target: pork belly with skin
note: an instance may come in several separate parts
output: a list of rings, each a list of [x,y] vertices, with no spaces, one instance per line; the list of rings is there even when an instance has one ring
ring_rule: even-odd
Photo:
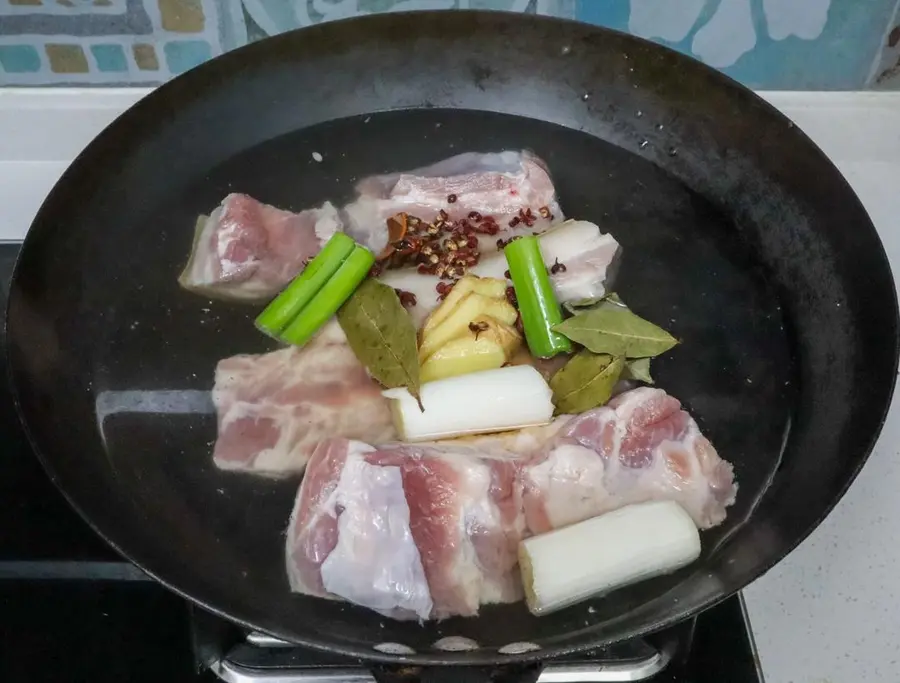
[[[622,393],[606,405],[570,419],[543,453],[533,459],[521,472],[527,522],[530,532],[537,534],[603,514],[626,505],[654,500],[674,500],[686,510],[700,529],[710,528],[724,521],[727,507],[734,502],[737,487],[734,482],[732,466],[720,457],[710,442],[702,435],[696,422],[681,406],[680,402],[660,389],[643,387]]]
[[[562,217],[552,180],[543,162],[530,152],[504,151],[496,153],[464,153],[419,169],[367,178],[357,184],[358,199],[343,209],[347,233],[377,254],[387,245],[387,236],[385,228],[387,219],[402,212],[431,222],[443,209],[454,222],[466,218],[472,213],[494,217],[500,228],[498,235],[478,237],[482,253],[496,249],[496,241],[515,233],[507,223],[521,211],[531,210],[536,219],[529,231],[540,232],[549,227],[551,220],[539,216],[538,211],[543,207],[559,221]]]
[[[290,347],[260,355],[240,355],[221,360],[217,365],[212,396],[218,419],[218,435],[214,450],[214,463],[221,469],[249,471],[273,475],[301,472],[319,441],[337,436],[363,440],[377,444],[396,438],[388,402],[381,394],[382,388],[370,377],[347,343],[345,335],[336,321],[331,321],[304,348]]]
[[[178,281],[186,289],[212,297],[251,301],[264,301],[273,297],[301,271],[307,261],[315,256],[334,233],[343,229],[336,207],[327,202],[320,207],[293,213],[263,203],[245,194],[232,193],[210,215],[198,219],[191,256]]]
[[[481,604],[517,601],[522,595],[516,557],[518,543],[524,533],[524,519],[517,481],[517,462],[503,458],[488,458],[463,446],[388,446],[375,450],[365,444],[339,439],[321,443],[311,460],[297,497],[287,533],[286,568],[293,590],[313,595],[339,597],[396,618],[436,618],[476,615]]]

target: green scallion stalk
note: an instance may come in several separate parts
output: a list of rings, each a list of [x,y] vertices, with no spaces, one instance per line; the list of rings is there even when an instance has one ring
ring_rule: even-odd
[[[351,295],[367,275],[375,260],[373,253],[357,245],[352,252],[316,294],[314,298],[287,326],[278,336],[281,340],[294,345],[303,345],[335,314],[340,307]]]
[[[528,346],[533,355],[540,358],[547,358],[572,350],[571,342],[564,336],[554,331],[553,326],[563,321],[562,310],[555,296],[540,249],[538,239],[532,235],[512,241],[504,249],[519,308]]]
[[[266,307],[255,320],[257,329],[275,338],[300,313],[336,272],[353,251],[356,246],[355,242],[346,234],[339,232],[333,235],[318,254],[311,260],[300,274],[279,294]]]

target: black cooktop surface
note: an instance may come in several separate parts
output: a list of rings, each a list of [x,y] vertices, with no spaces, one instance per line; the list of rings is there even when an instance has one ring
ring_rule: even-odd
[[[18,420],[6,378],[5,334],[0,337],[0,495],[6,519],[0,525],[0,680],[4,683],[171,683],[219,680],[201,664],[217,646],[228,647],[234,643],[235,630],[213,617],[195,614],[188,604],[123,560],[73,511],[43,471]],[[654,683],[762,683],[741,600],[735,597],[701,615],[693,626],[682,629],[692,641],[662,673],[651,678]],[[0,290],[4,311],[18,244],[0,244]],[[241,656],[271,663],[278,659],[255,654],[242,645]],[[221,633],[222,643],[209,643]],[[203,649],[193,646],[203,638]]]
[[[0,340],[0,370],[3,379],[0,388],[0,473],[0,498],[3,502],[8,523],[0,524],[0,563],[7,561],[53,560],[68,561],[78,560],[119,561],[120,557],[95,534],[71,509],[45,474],[38,460],[33,456],[23,429],[19,423],[8,387],[4,325],[3,333]],[[19,245],[0,243],[0,292],[2,296],[2,306],[5,311],[10,279]]]

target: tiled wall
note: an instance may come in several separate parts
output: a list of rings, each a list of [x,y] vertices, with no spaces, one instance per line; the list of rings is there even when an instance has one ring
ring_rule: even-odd
[[[209,0],[0,0],[0,83],[12,85],[87,84],[157,84],[227,50],[247,42],[246,16],[239,0],[220,2]]]
[[[752,87],[774,89],[821,89],[900,88],[900,0],[0,0],[0,85],[148,85],[160,83],[222,52],[274,33],[349,16],[402,9],[435,9],[486,8],[538,13],[578,19],[626,31],[664,43],[719,68]]]

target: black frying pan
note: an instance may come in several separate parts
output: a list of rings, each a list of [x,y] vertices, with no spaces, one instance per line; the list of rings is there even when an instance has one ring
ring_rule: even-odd
[[[239,622],[299,643],[369,659],[430,663],[487,663],[544,658],[653,631],[686,618],[739,590],[780,560],[828,513],[858,472],[876,439],[891,398],[898,361],[898,312],[893,279],[877,234],[849,185],[810,140],[765,102],[711,69],[648,42],[586,25],[521,15],[457,12],[388,15],[328,24],[263,41],[211,61],[159,89],[110,125],[70,167],[42,207],[25,241],[13,280],[8,311],[9,361],[21,415],[50,476],[95,529],[137,565],[194,601]],[[626,250],[617,288],[642,315],[665,324],[685,342],[656,365],[657,383],[684,401],[723,456],[734,463],[741,490],[725,524],[705,534],[703,558],[683,571],[544,618],[530,617],[522,604],[488,608],[479,617],[423,625],[394,622],[353,606],[289,594],[283,567],[283,532],[297,484],[218,472],[209,457],[216,427],[208,394],[215,362],[224,356],[270,348],[251,323],[255,308],[212,302],[180,290],[176,280],[190,249],[194,219],[235,189],[291,210],[350,198],[353,181],[368,174],[417,167],[461,151],[532,148],[551,167],[566,215],[590,219],[615,234]],[[469,653],[441,653],[432,643],[449,634],[470,637],[481,647]],[[521,640],[542,648],[522,655],[498,655],[498,648]],[[373,648],[383,642],[401,643],[417,654],[392,657]]]

